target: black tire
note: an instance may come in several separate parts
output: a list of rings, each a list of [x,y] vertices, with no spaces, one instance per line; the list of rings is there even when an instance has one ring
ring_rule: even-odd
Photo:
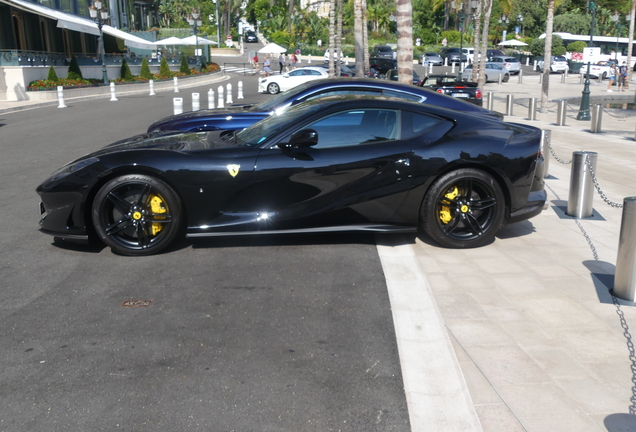
[[[273,82],[269,84],[268,83],[267,89],[268,93],[272,94],[276,94],[280,92],[280,88],[278,84]]]
[[[491,176],[483,171],[470,168],[463,168],[445,174],[435,181],[426,195],[422,203],[420,216],[422,227],[425,233],[442,246],[450,248],[470,248],[480,246],[490,241],[501,227],[504,219],[506,208],[504,194],[498,182]]]
[[[131,174],[114,178],[101,187],[95,197],[92,208],[92,218],[95,230],[104,243],[115,253],[131,256],[151,255],[161,251],[170,245],[180,230],[182,209],[180,200],[172,188],[157,178],[139,174]]]
[[[485,74],[485,82],[484,80],[485,83],[489,82],[489,78],[488,75]]]
[[[510,75],[506,73],[503,77],[502,80],[502,82],[508,82],[510,77]]]
[[[604,72],[603,71],[601,80],[603,80],[607,78],[607,74],[608,73]]]

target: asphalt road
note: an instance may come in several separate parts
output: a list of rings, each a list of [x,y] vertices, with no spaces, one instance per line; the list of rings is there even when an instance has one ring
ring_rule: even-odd
[[[0,114],[0,212],[3,229],[0,235],[0,401],[0,431],[408,431],[409,421],[385,281],[372,235],[281,236],[197,241],[184,240],[175,250],[158,256],[134,258],[117,256],[104,247],[64,244],[38,232],[38,198],[34,191],[37,184],[66,162],[115,141],[144,131],[151,122],[172,113],[172,94],[120,96],[117,103],[103,97],[68,103],[68,108],[47,107]],[[256,94],[256,77],[234,77],[228,82],[244,81],[246,101],[256,101],[270,96]],[[128,300],[152,300],[151,307],[121,307]],[[206,93],[209,85],[181,91],[188,108],[190,92]]]

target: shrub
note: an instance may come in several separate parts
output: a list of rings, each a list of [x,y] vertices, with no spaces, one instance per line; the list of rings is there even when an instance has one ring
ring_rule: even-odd
[[[83,79],[82,73],[78,63],[77,60],[74,55],[72,55],[68,71],[68,77],[71,78],[71,74],[74,74],[73,77],[78,77],[79,79]]]
[[[442,39],[446,38],[449,43],[454,42],[459,43],[460,41],[460,32],[456,30],[449,30],[447,31],[443,31],[442,34]]]
[[[142,59],[142,63],[140,71],[140,77],[147,80],[152,79],[153,76],[151,72],[146,58],[145,57]]]
[[[191,73],[190,66],[189,68],[188,62],[185,55],[182,55],[181,60],[180,68],[180,72],[186,74],[186,75],[190,75]]]
[[[75,72],[71,71],[69,71],[67,75],[67,79],[72,80],[80,80],[84,78]]]
[[[586,49],[587,45],[584,41],[576,41],[569,44],[568,43],[567,50],[569,52],[582,53],[585,47]]]
[[[271,36],[271,41],[283,47],[288,48],[292,46],[292,39],[290,34],[286,31],[275,31]]]
[[[122,63],[120,73],[120,77],[124,80],[128,81],[133,80],[133,76],[131,72],[130,68],[126,60],[124,59]]]
[[[162,57],[160,67],[159,76],[162,78],[168,78],[172,77],[172,73],[170,69],[167,61],[165,57]]]
[[[49,81],[55,82],[59,80],[58,76],[57,75],[53,66],[50,66],[46,80]]]

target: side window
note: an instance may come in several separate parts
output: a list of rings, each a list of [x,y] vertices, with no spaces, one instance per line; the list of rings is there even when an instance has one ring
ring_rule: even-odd
[[[359,109],[344,111],[330,115],[303,127],[303,129],[314,129],[318,134],[318,143],[314,148],[323,148],[353,146],[368,143],[398,139],[399,129],[399,112],[395,110],[375,109]]]
[[[405,100],[420,103],[425,101],[427,99],[423,96],[420,96],[396,91],[388,90],[384,90],[383,93],[384,96],[391,97],[399,98]]]
[[[442,122],[440,119],[409,111],[402,111],[401,134],[402,139],[409,139],[419,135],[431,129],[438,124]]]
[[[301,70],[295,70],[288,73],[289,76],[299,76],[303,74],[303,71]]]
[[[381,95],[381,91],[367,90],[357,89],[359,90],[350,90],[344,89],[342,90],[335,90],[322,92],[314,94],[308,97],[305,101],[308,101],[323,97],[338,95],[366,95],[377,96]]]
[[[321,73],[319,71],[313,70],[309,70],[310,74],[310,75],[314,75],[321,76]]]

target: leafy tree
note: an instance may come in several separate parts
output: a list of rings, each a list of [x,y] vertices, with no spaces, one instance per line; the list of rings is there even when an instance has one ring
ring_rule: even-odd
[[[566,32],[574,34],[589,34],[591,21],[591,17],[578,12],[572,12],[563,14],[554,17],[554,32]]]
[[[49,81],[53,81],[55,82],[59,80],[59,79],[53,66],[50,66],[48,73],[47,80]]]
[[[146,58],[144,57],[142,61],[142,63],[140,71],[140,77],[146,79],[152,79],[153,76],[151,72]]]
[[[566,49],[569,53],[570,52],[582,53],[585,47],[587,47],[587,43],[583,41],[576,41],[569,44]]]
[[[189,67],[187,59],[185,55],[182,55],[181,59],[180,68],[180,72],[190,75],[191,73],[190,67]]]
[[[275,43],[286,48],[292,48],[292,39],[290,34],[285,30],[280,30],[275,32],[270,35],[270,40]]]
[[[77,60],[74,55],[72,55],[68,71],[68,78],[77,79],[83,79],[82,73],[78,63]]]
[[[129,66],[126,60],[124,59],[121,66],[120,73],[120,77],[125,80],[132,80],[133,78],[133,74],[132,74]]]
[[[551,55],[563,55],[566,53],[566,49],[563,44],[563,41],[561,37],[553,34],[552,36]],[[539,56],[543,56],[545,52],[545,39],[541,39],[537,38],[532,41],[528,48],[530,52],[534,55]]]

